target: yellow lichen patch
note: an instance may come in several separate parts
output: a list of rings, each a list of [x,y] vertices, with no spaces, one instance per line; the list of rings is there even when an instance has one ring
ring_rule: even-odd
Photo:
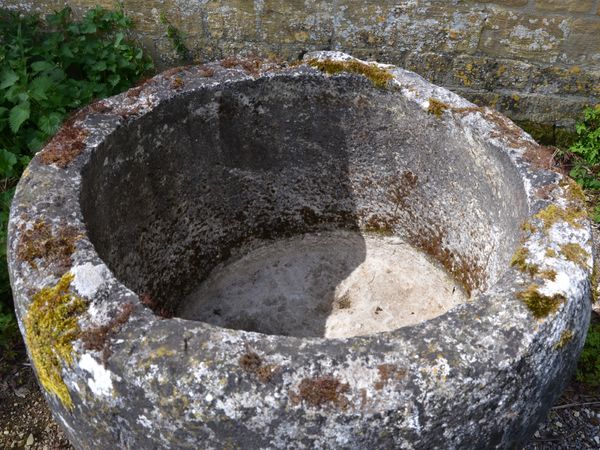
[[[561,254],[568,260],[582,267],[587,268],[588,266],[587,262],[590,256],[589,253],[578,244],[574,243],[570,243],[561,246]]]
[[[537,213],[537,214],[533,217],[542,221],[544,230],[547,231],[556,223],[561,222],[565,222],[576,228],[582,228],[582,224],[579,221],[587,217],[585,210],[577,208],[563,208],[553,204]]]
[[[511,261],[511,266],[515,267],[524,273],[528,273],[530,276],[534,276],[539,270],[539,266],[535,264],[528,263],[527,260],[529,253],[528,249],[524,247],[520,247],[515,253]]]
[[[565,296],[558,294],[551,296],[542,295],[539,291],[539,286],[535,284],[530,284],[527,289],[517,294],[517,297],[522,300],[533,314],[535,318],[540,319],[546,317],[551,313],[556,312],[561,304],[565,302]]]
[[[381,88],[385,88],[389,81],[393,79],[393,75],[387,70],[373,64],[370,64],[355,60],[340,61],[336,60],[325,60],[311,59],[306,63],[311,66],[316,68],[330,75],[332,75],[344,72],[359,74],[366,77],[372,82],[374,86]]]
[[[45,389],[59,398],[63,405],[70,410],[73,406],[70,394],[62,378],[61,370],[63,365],[71,365],[73,361],[72,356],[72,342],[79,337],[80,331],[77,319],[80,314],[86,310],[86,303],[68,290],[73,279],[73,275],[66,273],[55,286],[44,288],[35,294],[24,321],[25,331],[25,339],[40,382]]]
[[[572,340],[574,336],[574,332],[571,330],[564,330],[559,339],[554,346],[554,348],[558,350],[563,348]]]
[[[167,347],[163,346],[160,347],[154,351],[154,356],[157,357],[168,357],[176,355],[176,351]]]
[[[438,118],[442,116],[443,112],[449,108],[449,107],[446,103],[442,102],[441,101],[434,98],[430,98],[429,101],[428,113],[435,115]]]
[[[557,254],[555,250],[551,248],[547,248],[545,252],[546,257],[553,258],[554,258],[558,255]]]

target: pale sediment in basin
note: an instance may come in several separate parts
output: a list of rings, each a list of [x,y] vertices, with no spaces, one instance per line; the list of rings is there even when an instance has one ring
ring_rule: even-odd
[[[298,236],[263,245],[218,266],[182,303],[178,316],[186,319],[197,320],[228,328],[260,332],[267,334],[308,337],[342,338],[388,331],[437,317],[467,299],[461,287],[431,258],[398,237],[366,235],[351,232],[336,231]]]

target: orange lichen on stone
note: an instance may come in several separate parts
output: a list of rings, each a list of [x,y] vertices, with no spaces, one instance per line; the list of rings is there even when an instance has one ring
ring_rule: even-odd
[[[85,141],[89,132],[75,122],[90,112],[94,112],[89,108],[97,108],[97,112],[104,111],[106,107],[105,103],[99,102],[77,112],[68,119],[43,150],[38,156],[41,163],[47,165],[53,164],[64,169],[78,156],[79,156],[85,147]]]
[[[379,380],[375,382],[374,386],[376,390],[382,390],[389,381],[394,379],[399,380],[404,378],[407,373],[406,369],[397,367],[395,364],[382,364],[377,367],[379,374]]]
[[[214,68],[213,68],[209,66],[203,66],[199,69],[199,73],[201,76],[209,78],[214,76],[215,72]]]
[[[562,172],[561,168],[557,165],[556,156],[557,148],[530,143],[530,145],[525,145],[526,149],[523,155],[523,157],[535,167],[544,169],[560,171]]]
[[[554,184],[549,184],[541,187],[536,190],[536,196],[542,199],[550,199],[551,197],[552,192],[558,187]]]
[[[482,286],[485,278],[485,269],[466,256],[454,253],[444,246],[445,232],[439,228],[435,230],[416,234],[413,236],[413,244],[435,259],[448,271],[461,286],[468,297],[470,297],[472,292]]]
[[[139,295],[140,302],[144,305],[148,307],[158,316],[162,318],[169,318],[173,317],[174,312],[172,309],[165,306],[160,302],[155,299],[151,294],[147,293],[143,293]]]
[[[260,69],[262,62],[262,60],[258,58],[240,58],[235,56],[231,56],[222,60],[220,63],[222,67],[230,69],[231,68],[239,68],[249,74],[256,75],[260,75]]]
[[[123,325],[128,321],[134,309],[134,305],[131,303],[126,303],[118,314],[110,320],[108,324],[86,330],[81,333],[81,338],[85,349],[90,350],[102,351],[102,358],[105,364],[110,356],[110,351],[107,345],[108,340],[116,333],[120,330]]]
[[[349,390],[349,385],[343,383],[337,379],[331,376],[324,376],[326,377],[306,378],[301,381],[299,387],[299,392],[295,397],[295,401],[305,401],[310,405],[314,407],[322,407],[328,404],[331,404],[342,408],[346,408],[348,404],[348,400],[343,394]]]
[[[18,243],[16,255],[18,260],[28,262],[33,268],[37,268],[37,264],[36,260],[42,260],[46,265],[51,264],[58,264],[57,268],[63,271],[72,265],[71,256],[75,250],[75,242],[82,237],[81,233],[75,227],[66,225],[60,227],[53,233],[51,226],[41,220],[37,220],[30,229],[22,227],[20,231],[20,239]]]
[[[171,82],[171,88],[174,89],[179,89],[183,88],[185,84],[182,78],[178,77],[175,77]]]
[[[259,355],[251,351],[250,350],[239,358],[239,363],[243,370],[247,372],[255,375],[263,382],[269,382],[275,374],[277,372],[278,366],[273,364],[263,364],[263,362]]]

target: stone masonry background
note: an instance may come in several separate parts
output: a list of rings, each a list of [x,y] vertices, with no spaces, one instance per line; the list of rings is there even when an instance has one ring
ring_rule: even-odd
[[[160,68],[176,63],[176,54],[166,34],[166,25],[160,22],[161,12],[182,33],[195,63],[234,55],[274,56],[291,60],[298,59],[307,51],[328,49],[345,51],[357,57],[391,63],[419,73],[432,82],[446,87],[479,104],[494,107],[528,129],[540,127],[551,142],[553,137],[560,144],[562,129],[572,129],[584,106],[600,102],[600,0],[398,0],[394,1],[308,0],[125,0],[120,2],[136,24],[136,36],[157,60]],[[97,4],[110,8],[115,8],[115,0],[72,0],[67,2],[52,0],[0,0],[0,6],[32,12],[48,13],[69,4],[78,15]]]

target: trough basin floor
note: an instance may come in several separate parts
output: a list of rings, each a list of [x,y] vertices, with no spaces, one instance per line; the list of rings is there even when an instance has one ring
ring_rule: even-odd
[[[223,327],[271,334],[304,337],[344,338],[389,331],[436,317],[468,299],[458,283],[426,255],[397,237],[373,235],[344,231],[332,231],[307,234],[265,243],[216,267],[183,302],[177,315],[182,318],[201,321]]]

